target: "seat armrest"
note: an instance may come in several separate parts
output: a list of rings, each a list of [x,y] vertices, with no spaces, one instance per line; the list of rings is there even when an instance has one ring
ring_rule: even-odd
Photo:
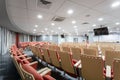
[[[81,60],[80,60],[75,63],[77,64],[74,64],[75,69],[76,68],[81,64]]]
[[[49,69],[50,68],[47,67],[43,68],[37,71],[37,73],[41,74],[43,72]]]
[[[44,80],[57,80],[49,75],[45,75],[43,76]]]
[[[38,63],[39,62],[35,61],[28,64],[33,67],[35,69],[37,69],[37,65]]]
[[[111,77],[111,66],[106,66],[106,77],[112,78]]]
[[[17,56],[20,57],[27,57],[27,55],[25,54],[23,55]]]
[[[27,57],[26,59],[30,62],[32,62],[32,57]]]
[[[48,69],[46,70],[39,74],[42,76],[47,75],[51,75],[51,69]]]

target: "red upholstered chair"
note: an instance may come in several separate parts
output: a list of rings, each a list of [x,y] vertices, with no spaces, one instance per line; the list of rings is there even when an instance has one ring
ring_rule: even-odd
[[[22,71],[25,78],[25,80],[56,80],[49,75],[50,74],[50,70],[49,72],[44,72],[44,71],[40,73],[35,70],[34,68],[27,64],[22,64],[24,65],[20,65]]]

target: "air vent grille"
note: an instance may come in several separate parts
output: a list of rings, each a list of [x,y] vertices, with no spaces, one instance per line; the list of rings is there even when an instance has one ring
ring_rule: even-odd
[[[85,23],[81,23],[84,25],[89,24],[88,22],[83,22]]]
[[[65,20],[65,17],[56,16],[51,19],[54,21],[60,22]]]
[[[41,1],[42,0],[37,0],[37,7],[41,8],[50,9],[51,5],[52,7],[52,2],[48,3],[50,4],[45,3],[48,1],[45,0]],[[44,2],[42,1],[46,1],[46,2]]]

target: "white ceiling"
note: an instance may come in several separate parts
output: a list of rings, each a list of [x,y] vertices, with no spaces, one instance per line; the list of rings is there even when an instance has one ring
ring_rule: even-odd
[[[116,22],[120,22],[120,6],[116,8],[111,8],[111,4],[116,1],[120,1],[120,0],[46,0],[52,2],[50,8],[45,8],[45,4],[42,8],[40,4],[38,7],[37,2],[37,0],[6,0],[6,6],[7,10],[10,20],[20,28],[28,33],[37,35],[46,34],[59,34],[64,33],[71,34],[75,34],[75,30],[73,26],[79,26],[77,27],[78,31],[78,34],[88,33],[86,32],[91,31],[95,28],[99,27],[99,25],[104,25],[109,26],[109,30],[120,30],[119,27],[119,25],[116,26],[115,24]],[[61,22],[56,22],[51,20],[54,16],[58,16],[65,17],[65,20]],[[71,9],[75,12],[74,13],[70,15],[66,12],[70,9]],[[37,16],[39,14],[43,16],[43,18],[42,19],[38,19]],[[98,21],[98,18],[104,18],[104,20],[102,21]],[[76,24],[74,24],[70,23],[74,20],[76,21]],[[35,25],[38,25],[35,32],[33,30],[35,29]],[[83,25],[84,22],[88,22],[90,24],[85,24]],[[94,27],[91,25],[95,24],[98,25]],[[53,25],[52,27],[51,23],[55,23],[54,27]],[[45,28],[48,28],[47,32],[46,30],[45,32]],[[59,31],[58,27],[62,27],[61,28]],[[86,15],[91,15],[88,17],[86,17]]]

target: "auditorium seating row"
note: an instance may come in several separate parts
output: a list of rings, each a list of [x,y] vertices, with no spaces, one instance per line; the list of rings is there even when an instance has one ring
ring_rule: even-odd
[[[47,62],[49,64],[54,66],[59,69],[64,71],[64,72],[69,74],[70,75],[75,77],[77,76],[81,76],[87,80],[105,80],[106,77],[111,78],[115,80],[119,80],[120,78],[119,73],[120,75],[120,51],[116,51],[115,49],[111,49],[105,48],[105,51],[103,55],[99,54],[101,53],[101,48],[100,50],[97,44],[97,48],[95,45],[95,47],[88,44],[87,45],[83,43],[81,44],[77,44],[77,43],[72,46],[73,43],[61,43],[63,44],[59,46],[56,44],[42,44],[38,43],[40,44],[32,45],[33,44],[29,45],[29,46],[34,55],[43,61]],[[79,47],[75,45],[80,45]],[[106,47],[110,47],[110,44],[109,46]],[[107,46],[102,46],[105,47]]]
[[[17,48],[16,45],[12,45],[12,47],[10,49],[10,55],[13,61],[20,76],[22,80],[57,80],[50,76],[51,74],[51,69],[47,67],[39,69],[40,70],[36,69],[40,66],[38,66],[38,62],[37,61],[33,61],[31,57],[27,56],[24,52],[23,54],[23,50]],[[25,44],[27,45],[31,44],[29,43]],[[22,48],[24,48],[23,46]]]

